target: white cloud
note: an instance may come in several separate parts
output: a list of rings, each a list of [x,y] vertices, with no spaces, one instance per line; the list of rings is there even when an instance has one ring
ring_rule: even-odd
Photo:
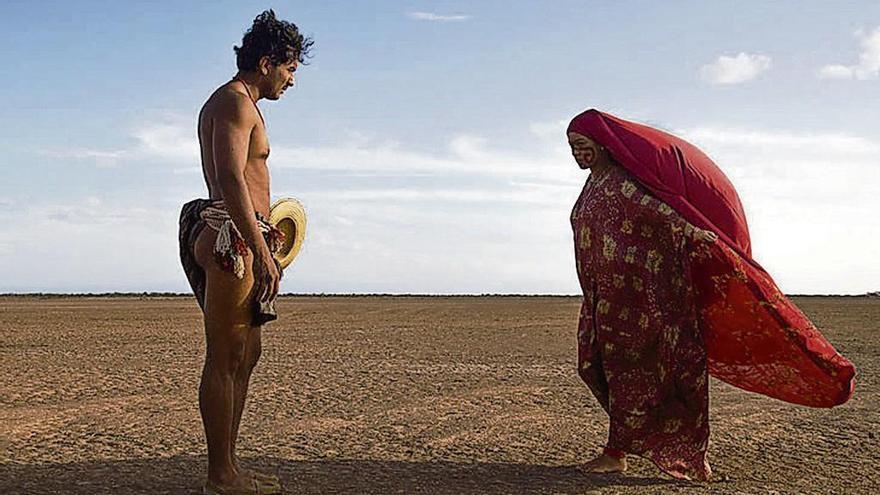
[[[448,203],[485,203],[498,205],[510,203],[522,206],[530,204],[550,206],[558,206],[565,203],[560,202],[559,193],[571,192],[569,187],[540,184],[518,183],[509,183],[497,188],[465,189],[415,189],[411,187],[391,189],[322,190],[319,192],[307,194],[338,201],[377,203],[431,202]]]
[[[60,202],[48,200],[23,204],[16,214],[6,216],[0,227],[0,251],[5,254],[0,260],[0,270],[5,274],[0,286],[0,292],[15,291],[104,291],[149,290],[156,288],[185,289],[185,278],[174,270],[177,261],[176,236],[176,211],[139,204],[134,201],[122,203],[109,202],[102,198],[90,196],[73,201]]]
[[[478,136],[458,135],[438,152],[417,152],[394,142],[363,139],[337,146],[315,147],[274,146],[271,161],[274,195],[294,195],[304,202],[310,217],[306,245],[282,284],[285,291],[320,292],[539,292],[574,293],[577,287],[569,241],[568,212],[585,179],[566,153],[564,135],[548,136],[535,136],[536,152],[531,156],[499,152]],[[0,225],[0,241],[4,251],[16,254],[0,261],[0,270],[9,274],[0,290],[187,290],[176,255],[177,206],[160,208],[134,204],[118,205],[104,198],[84,197],[72,203],[32,205],[15,217],[39,219],[33,222],[11,222]],[[183,127],[147,125],[133,151],[181,163],[191,147]],[[138,252],[148,254],[116,263],[112,253],[130,251],[136,243]],[[55,238],[72,238],[63,250],[39,248]],[[53,259],[43,266],[39,258],[52,250]]]
[[[566,132],[570,119],[563,119],[558,121],[548,122],[539,122],[531,124],[529,127],[530,132],[534,135],[543,140],[553,142],[565,138]]]
[[[39,151],[40,155],[58,159],[71,159],[79,161],[88,161],[94,163],[94,165],[100,168],[112,168],[117,166],[118,162],[130,153],[125,150],[102,150],[83,148],[73,148],[65,150],[43,150]]]
[[[563,130],[551,143],[541,144],[537,157],[513,155],[487,147],[486,142],[477,136],[461,135],[452,138],[443,152],[434,154],[421,153],[405,149],[395,142],[369,143],[353,146],[347,143],[339,146],[313,147],[291,147],[280,145],[274,146],[271,160],[273,169],[287,168],[297,170],[349,171],[364,175],[394,173],[405,175],[450,176],[464,177],[471,176],[492,177],[496,179],[531,178],[557,183],[568,180],[575,167],[558,167],[560,158],[568,159]]]
[[[880,153],[880,147],[877,143],[862,137],[848,135],[844,133],[799,133],[779,131],[760,131],[711,127],[696,127],[688,130],[678,131],[685,134],[687,138],[714,146],[718,145],[729,146],[745,146],[785,152],[795,152],[810,148],[814,156],[833,156],[858,154],[859,155]]]
[[[473,17],[469,15],[444,15],[428,12],[411,12],[407,15],[413,19],[425,21],[440,22],[459,22],[468,20]]]
[[[860,31],[856,33],[856,37],[860,39],[861,50],[858,63],[852,65],[832,64],[822,67],[819,71],[819,77],[825,79],[850,79],[863,80],[876,79],[880,74],[880,27],[879,27],[869,34]]]
[[[306,245],[283,282],[283,290],[301,292],[532,292],[577,293],[568,214],[586,176],[573,165],[564,137],[567,119],[529,125],[534,149],[526,154],[501,151],[479,136],[461,135],[451,138],[444,149],[421,153],[395,142],[366,139],[319,147],[274,146],[271,161],[274,196],[295,196],[303,201],[310,217]],[[755,254],[786,291],[806,293],[859,293],[877,289],[880,269],[869,262],[880,257],[880,219],[866,213],[880,210],[880,180],[874,166],[880,159],[880,142],[844,133],[804,133],[716,127],[695,127],[674,132],[702,147],[727,172],[742,197],[750,222]],[[65,203],[0,200],[4,221],[0,223],[0,269],[5,275],[0,291],[28,288],[35,290],[188,290],[177,260],[176,231],[178,205],[161,206],[89,196]],[[146,126],[133,150],[176,163],[197,163],[186,128],[167,124]],[[134,258],[118,256],[123,252],[143,253]]]
[[[101,168],[111,168],[123,163],[146,158],[157,158],[170,164],[186,164],[194,171],[199,171],[196,165],[200,162],[198,140],[192,125],[180,117],[170,116],[159,122],[150,122],[132,130],[130,134],[136,144],[126,149],[100,149],[84,147],[77,147],[61,150],[56,149],[40,150],[39,154],[47,157],[91,162]]]
[[[880,254],[880,219],[866,213],[880,210],[880,175],[875,170],[880,157],[880,143],[861,137],[838,133],[807,133],[698,127],[676,132],[707,152],[722,168],[734,183],[743,201],[749,221],[755,257],[771,273],[784,291],[802,293],[862,293],[879,289],[880,266],[873,262]]]
[[[141,155],[163,158],[176,163],[199,163],[199,143],[191,124],[187,125],[176,122],[163,122],[161,123],[152,123],[137,129],[133,132],[133,137],[137,138],[138,144],[135,152]]]
[[[823,79],[853,79],[855,75],[854,69],[850,67],[841,65],[826,65],[819,70],[819,77]]]
[[[356,146],[309,148],[275,147],[272,159],[288,168],[274,166],[273,187],[277,193],[287,191],[303,200],[309,213],[309,240],[287,283],[286,290],[325,291],[471,293],[496,292],[531,292],[576,293],[577,284],[571,251],[568,214],[586,176],[573,165],[565,147],[563,132],[549,140],[536,139],[536,156],[513,155],[493,149],[480,137],[460,135],[450,140],[446,148],[435,153],[414,152],[394,143],[365,141]],[[322,170],[324,174],[342,171],[343,182],[311,189],[302,182],[306,172]],[[395,188],[386,184],[389,177],[405,177]],[[354,175],[364,179],[353,183]],[[412,173],[422,180],[411,180]]]
[[[733,57],[723,55],[718,57],[714,63],[703,66],[700,71],[702,79],[714,85],[732,85],[739,84],[753,80],[760,74],[768,70],[771,65],[771,58],[765,55],[757,54],[748,54],[743,52]]]

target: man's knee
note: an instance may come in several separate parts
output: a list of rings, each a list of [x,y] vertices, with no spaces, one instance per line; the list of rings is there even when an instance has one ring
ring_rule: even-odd
[[[224,338],[209,338],[207,346],[207,358],[216,370],[222,374],[231,376],[240,373],[248,364],[248,344],[246,336],[231,335]],[[244,332],[244,329],[234,329],[234,331],[239,331]]]
[[[258,333],[256,333],[250,337],[248,343],[248,355],[246,364],[248,372],[256,366],[261,356],[262,352],[261,338]]]

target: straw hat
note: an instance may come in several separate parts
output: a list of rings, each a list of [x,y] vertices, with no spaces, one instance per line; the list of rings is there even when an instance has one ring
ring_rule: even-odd
[[[270,208],[269,222],[285,234],[285,239],[281,249],[274,255],[283,269],[290,265],[300,250],[304,241],[306,228],[306,219],[304,207],[298,200],[291,198],[281,198],[273,203]]]

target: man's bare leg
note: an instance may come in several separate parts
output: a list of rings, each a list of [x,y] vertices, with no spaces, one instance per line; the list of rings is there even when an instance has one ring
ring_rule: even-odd
[[[259,360],[262,351],[261,344],[261,327],[251,327],[247,339],[244,365],[236,376],[235,385],[235,404],[232,427],[232,432],[230,448],[230,455],[236,468],[241,471],[235,451],[239,430],[240,423],[245,405],[249,387],[249,381],[253,370]]]
[[[239,463],[236,453],[236,447],[241,419],[246,402],[249,386],[249,381],[253,370],[258,362],[262,352],[261,341],[261,327],[255,326],[249,331],[246,349],[245,363],[240,372],[236,375],[235,388],[235,406],[230,447],[230,456],[236,470],[242,477],[255,479],[263,488],[272,491],[281,489],[281,481],[277,475],[270,474],[242,468]]]
[[[234,456],[234,443],[237,432],[236,413],[239,403],[243,404],[246,387],[241,391],[242,376],[250,377],[248,358],[248,339],[252,331],[250,295],[253,280],[250,255],[245,257],[246,273],[241,280],[217,266],[213,259],[212,248],[216,233],[206,228],[196,242],[195,249],[196,261],[204,268],[206,275],[205,315],[206,353],[199,396],[200,407],[208,448],[208,479],[213,485],[225,487],[250,487],[254,485],[250,478],[241,476],[237,468]]]

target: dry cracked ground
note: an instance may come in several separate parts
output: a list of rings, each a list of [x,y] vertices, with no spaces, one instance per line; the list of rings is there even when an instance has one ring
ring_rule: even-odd
[[[711,390],[712,461],[716,477],[708,484],[676,482],[662,475],[647,461],[635,459],[627,475],[587,476],[575,469],[601,446],[608,421],[575,373],[575,329],[579,298],[551,297],[284,297],[280,303],[281,319],[264,330],[264,356],[257,369],[241,433],[240,452],[246,464],[279,473],[290,494],[512,494],[671,493],[768,494],[772,493],[873,494],[880,492],[880,396],[878,385],[880,347],[880,298],[801,298],[796,301],[860,372],[855,396],[847,405],[829,410],[809,409],[746,393],[714,380]],[[192,298],[0,298],[0,494],[198,494],[205,472],[205,452],[196,400],[204,344],[199,311]]]

